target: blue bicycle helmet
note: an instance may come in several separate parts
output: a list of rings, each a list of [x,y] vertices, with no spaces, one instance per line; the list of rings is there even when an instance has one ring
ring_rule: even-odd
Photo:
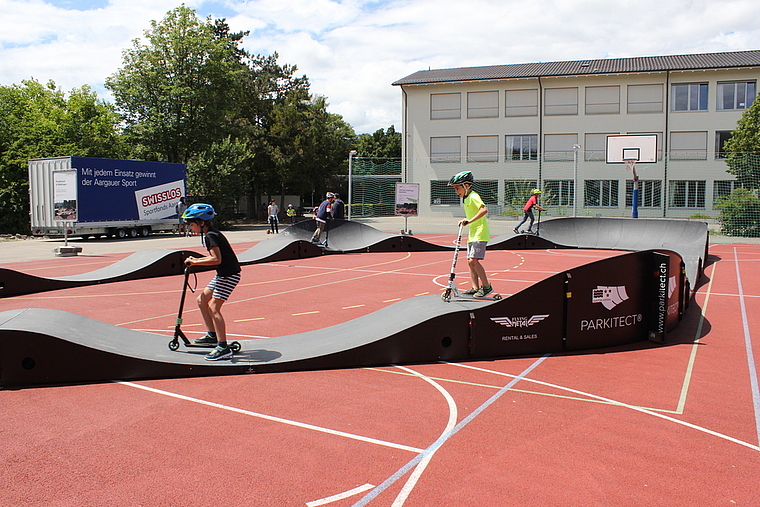
[[[216,215],[214,208],[210,204],[198,203],[190,206],[183,213],[181,218],[186,221],[196,219],[197,220],[211,221]]]

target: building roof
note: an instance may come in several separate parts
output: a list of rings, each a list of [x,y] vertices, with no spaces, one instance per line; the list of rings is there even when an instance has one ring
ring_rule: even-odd
[[[514,64],[429,70],[416,72],[393,83],[393,85],[411,85],[471,81],[548,77],[672,71],[760,67],[760,50],[745,51],[642,57],[619,58]]]

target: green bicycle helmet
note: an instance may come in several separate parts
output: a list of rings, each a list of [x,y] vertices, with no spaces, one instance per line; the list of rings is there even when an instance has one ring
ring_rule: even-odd
[[[451,178],[447,186],[452,186],[456,184],[462,184],[467,183],[472,184],[474,181],[474,179],[471,171],[462,171]]]
[[[191,220],[201,220],[208,221],[213,219],[217,214],[214,209],[210,204],[198,203],[192,205],[185,210],[181,218],[186,221]]]

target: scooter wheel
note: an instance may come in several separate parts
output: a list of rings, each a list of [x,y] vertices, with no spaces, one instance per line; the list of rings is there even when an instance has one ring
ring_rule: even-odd
[[[235,341],[233,342],[231,342],[230,347],[235,353],[239,352],[241,349],[241,345],[239,342]]]
[[[493,297],[494,300],[501,300],[502,298],[503,297],[499,294],[495,294]]]
[[[177,340],[173,340],[168,343],[168,346],[171,351],[177,351],[179,348],[179,343]]]
[[[445,292],[441,294],[441,299],[445,302],[450,302],[451,298],[451,294]]]

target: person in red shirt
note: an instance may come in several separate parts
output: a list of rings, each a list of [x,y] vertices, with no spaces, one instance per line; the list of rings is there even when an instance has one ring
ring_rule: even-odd
[[[544,212],[546,210],[538,204],[538,198],[542,192],[540,189],[534,188],[531,196],[527,201],[523,209],[524,213],[522,220],[513,229],[516,234],[520,234],[519,228],[527,221],[529,220],[529,225],[526,233],[533,233],[532,228],[535,219],[533,212],[533,207]]]

